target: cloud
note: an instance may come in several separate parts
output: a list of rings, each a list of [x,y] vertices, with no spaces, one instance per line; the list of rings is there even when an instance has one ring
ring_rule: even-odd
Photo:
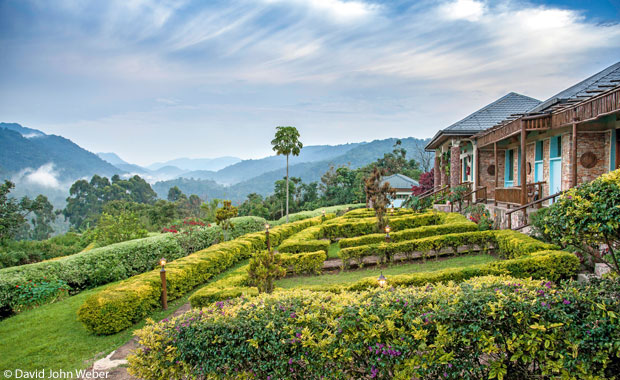
[[[249,158],[270,153],[269,139],[275,125],[297,125],[312,143],[334,143],[400,136],[425,137],[513,90],[542,100],[619,60],[620,24],[616,19],[604,23],[590,17],[582,10],[518,0],[463,0],[400,2],[383,2],[367,0],[241,0],[233,2],[167,1],[128,1],[85,2],[66,0],[58,4],[19,2],[8,4],[0,15],[0,79],[4,91],[0,93],[0,114],[36,128],[65,136],[92,151],[114,151],[136,162],[145,163],[185,155],[235,155]],[[11,8],[13,4],[37,5],[22,12]]]
[[[16,183],[36,185],[49,188],[60,189],[64,186],[59,181],[59,174],[54,167],[54,163],[50,162],[36,169],[28,168],[22,170],[12,178],[12,181]]]
[[[461,19],[469,21],[479,21],[484,14],[485,10],[485,5],[483,2],[472,0],[458,0],[453,2],[447,3],[440,7],[441,12],[447,19],[454,20],[459,20]]]

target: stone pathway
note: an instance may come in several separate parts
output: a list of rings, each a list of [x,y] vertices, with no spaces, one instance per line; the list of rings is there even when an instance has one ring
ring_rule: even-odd
[[[125,344],[102,359],[97,360],[87,371],[87,373],[93,371],[102,371],[107,373],[106,379],[113,380],[139,380],[127,372],[127,356],[134,350],[139,347],[137,336],[133,338]],[[192,308],[188,302],[177,309],[169,318],[177,316],[189,311]]]

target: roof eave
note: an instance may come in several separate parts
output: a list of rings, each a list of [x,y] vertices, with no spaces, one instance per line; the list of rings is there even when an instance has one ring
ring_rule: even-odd
[[[478,130],[454,130],[448,131],[444,130],[440,130],[431,140],[425,147],[425,151],[432,151],[438,148],[443,142],[451,137],[470,137],[482,131]]]

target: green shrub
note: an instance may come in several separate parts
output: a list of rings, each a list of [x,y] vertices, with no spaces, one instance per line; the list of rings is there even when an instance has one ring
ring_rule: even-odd
[[[321,225],[317,225],[308,228],[293,235],[281,243],[278,247],[278,252],[294,253],[309,252],[313,252],[321,250],[327,252],[329,248],[330,242],[327,240],[317,240],[320,233]]]
[[[322,214],[324,210],[326,214],[339,214],[348,210],[354,210],[366,206],[363,204],[344,204],[346,205],[341,205],[325,207],[319,208],[312,211],[302,211],[297,213],[289,214],[289,222],[293,222],[310,218],[323,215]],[[270,224],[274,225],[280,225],[286,223],[286,218],[285,216],[276,221],[270,222]]]
[[[446,224],[419,227],[411,229],[407,229],[389,234],[392,242],[397,242],[416,239],[438,235],[454,233],[468,232],[477,231],[478,229],[475,223],[469,222]],[[385,241],[385,234],[378,233],[380,234],[372,234],[351,238],[346,238],[339,240],[340,249],[370,244],[376,244]]]
[[[128,358],[130,374],[147,379],[190,378],[331,379],[373,378],[380,379],[549,379],[614,379],[620,371],[620,326],[618,322],[620,282],[611,280],[589,284],[567,283],[556,285],[550,282],[490,276],[469,280],[459,284],[439,284],[414,288],[378,289],[357,293],[330,294],[297,290],[219,302],[208,309],[194,310],[174,319],[150,324],[137,332],[142,347]]]
[[[130,240],[139,239],[147,237],[148,232],[139,220],[137,214],[124,211],[117,215],[111,215],[104,212],[100,217],[97,223],[97,226],[94,231],[95,236],[95,240],[98,246],[106,246],[112,244]]]
[[[605,261],[611,269],[620,275],[620,230],[620,169],[617,170],[607,173],[592,181],[571,189],[566,192],[540,216],[534,219],[536,229],[551,241],[565,248],[571,246],[580,248],[582,254],[593,257],[595,261]],[[607,245],[606,252],[600,253],[602,244]]]
[[[21,241],[10,241],[6,244],[0,247],[0,268],[29,264],[58,257],[68,256],[82,251],[92,240],[73,232],[69,232],[63,235],[59,235],[43,241],[31,241],[27,240]]]
[[[251,285],[256,287],[259,293],[272,293],[274,288],[274,281],[278,279],[283,278],[286,274],[286,269],[282,266],[283,264],[280,254],[269,251],[260,251],[253,254],[248,267],[248,279]]]
[[[159,306],[161,286],[158,269],[128,279],[90,296],[78,310],[78,318],[87,329],[97,334],[112,334],[122,330],[141,320],[146,314]],[[180,297],[197,286],[203,284],[216,275],[224,271],[241,260],[251,257],[252,253],[266,248],[265,232],[254,232],[228,242],[220,243],[177,260],[171,261],[166,265],[167,277],[168,300],[172,300]],[[297,232],[321,222],[321,216],[275,227],[270,230],[270,241],[275,245]]]
[[[329,223],[322,225],[319,236],[333,240],[340,238],[344,238],[370,234],[376,232],[376,218],[365,218],[351,221],[344,219],[335,219]],[[429,213],[427,214],[415,214],[408,216],[389,218],[389,225],[393,231],[396,231],[428,225],[440,224],[442,218],[439,213]]]
[[[345,248],[341,249],[340,254],[345,268],[351,259],[354,259],[361,267],[363,258],[369,256],[376,256],[380,258],[381,262],[391,262],[396,254],[406,254],[408,258],[410,253],[421,252],[423,258],[427,258],[429,252],[434,251],[433,256],[438,255],[440,250],[447,248],[451,248],[454,254],[458,253],[458,248],[465,246],[478,245],[484,249],[488,249],[490,245],[495,243],[494,232],[486,231],[474,231],[476,232],[453,233],[397,242],[385,242]]]
[[[237,269],[229,272],[222,279],[213,282],[197,290],[189,299],[190,303],[193,308],[205,307],[215,302],[221,301],[242,296],[254,296],[259,294],[257,288],[249,286],[248,275],[248,265],[243,265]]]
[[[281,254],[282,262],[285,267],[291,267],[294,274],[301,274],[305,273],[310,274],[320,274],[324,262],[327,258],[327,250],[321,250],[314,252],[306,252],[295,254]]]
[[[504,258],[514,258],[526,255],[536,251],[547,250],[555,250],[559,248],[554,245],[542,242],[525,234],[510,230],[499,230],[494,232],[497,242],[498,248]]]
[[[243,216],[241,217],[235,217],[230,219],[232,226],[229,232],[232,239],[239,237],[248,233],[265,230],[264,229],[267,222],[264,218],[253,216]]]

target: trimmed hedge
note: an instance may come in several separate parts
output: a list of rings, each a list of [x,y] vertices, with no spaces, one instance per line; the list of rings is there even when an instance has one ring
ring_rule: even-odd
[[[376,233],[376,218],[366,218],[352,221],[338,218],[322,225],[320,230],[319,237],[329,238],[330,240],[334,240],[338,238],[346,238]],[[438,213],[415,214],[410,216],[397,217],[389,219],[389,224],[393,232],[396,231],[423,226],[441,224],[443,217]]]
[[[362,258],[369,256],[378,256],[382,262],[393,260],[396,254],[409,254],[415,252],[422,252],[424,260],[427,253],[431,251],[438,251],[445,248],[451,248],[456,255],[458,252],[458,248],[465,245],[478,245],[486,249],[495,242],[493,231],[473,231],[475,232],[454,233],[398,242],[386,242],[352,247],[341,249],[339,254],[343,261],[345,268],[351,259],[357,260],[358,265],[362,265]],[[439,254],[435,252],[434,255]]]
[[[620,281],[614,280],[584,284],[571,282],[556,285],[546,281],[487,276],[460,283],[386,290],[378,289],[359,293],[321,294],[300,290],[263,295],[253,299],[242,298],[220,302],[209,309],[195,310],[173,319],[150,324],[137,332],[142,347],[129,357],[129,373],[142,379],[220,378],[257,379],[434,379],[614,379],[620,372],[620,299]]]
[[[363,208],[359,209],[350,211],[343,215],[344,218],[349,219],[356,219],[361,218],[376,217],[375,209]],[[386,213],[386,217],[397,217],[411,215],[416,214],[416,212],[410,209],[400,208],[392,212],[390,208]]]
[[[494,230],[497,243],[499,249],[505,258],[515,258],[534,252],[544,250],[556,250],[560,248],[555,245],[542,242],[527,235],[511,230],[499,230],[495,231]]]
[[[387,280],[390,287],[415,286],[421,286],[427,284],[452,281],[461,282],[471,278],[488,275],[508,275],[520,278],[544,279],[554,281],[568,279],[576,275],[579,269],[579,260],[575,255],[564,251],[542,251],[529,256],[514,259],[498,261],[486,264],[457,268],[451,268],[434,272],[406,274],[390,276]],[[311,290],[336,292],[364,290],[379,287],[376,277],[368,277],[349,285],[314,286]]]
[[[295,254],[280,254],[283,261],[283,265],[287,267],[292,267],[292,272],[296,274],[308,273],[309,274],[320,274],[323,263],[327,258],[327,251],[323,250],[321,250],[314,252],[306,252]]]
[[[310,211],[302,211],[295,213],[289,215],[289,222],[293,222],[314,217],[323,215],[322,214],[324,210],[326,214],[336,214],[340,215],[348,210],[355,210],[362,207],[365,207],[365,204],[359,203],[361,204],[350,204],[331,206],[318,208],[314,210]],[[286,215],[279,219],[280,220],[269,222],[274,225],[280,225],[286,223]]]
[[[318,240],[319,232],[320,234],[321,225],[315,225],[293,235],[284,241],[278,247],[278,252],[287,253],[316,252],[315,251],[323,250],[327,253],[330,243],[328,240]],[[326,216],[326,219],[330,219],[334,214]]]
[[[257,288],[249,286],[248,281],[248,265],[244,265],[228,274],[223,278],[207,285],[198,290],[191,296],[189,300],[193,308],[208,306],[214,302],[221,301],[242,296],[254,296],[258,294]],[[292,269],[292,272],[296,274],[305,273],[320,273],[322,265],[326,258],[326,255],[324,251],[291,254],[280,254],[284,265]]]
[[[476,224],[472,222],[459,222],[461,223],[444,224],[428,226],[424,226],[395,232],[390,234],[390,238],[392,242],[401,242],[399,241],[418,239],[438,235],[455,233],[479,231]],[[385,241],[385,234],[371,234],[352,238],[346,238],[339,240],[339,245],[341,249],[370,244],[376,244]]]
[[[159,274],[159,269],[157,269],[131,278],[91,296],[83,304],[78,311],[78,319],[89,330],[97,334],[112,334],[122,330],[137,322],[159,305],[161,284]],[[195,287],[204,283],[214,276],[229,268],[240,260],[249,258],[254,251],[266,248],[265,232],[250,233],[234,240],[217,244],[183,258],[169,262],[166,267],[167,279],[168,298],[172,300],[180,297]],[[294,233],[321,222],[322,217],[308,219],[272,228],[269,235],[272,244],[276,245]],[[161,257],[161,253],[156,253],[157,257]]]

